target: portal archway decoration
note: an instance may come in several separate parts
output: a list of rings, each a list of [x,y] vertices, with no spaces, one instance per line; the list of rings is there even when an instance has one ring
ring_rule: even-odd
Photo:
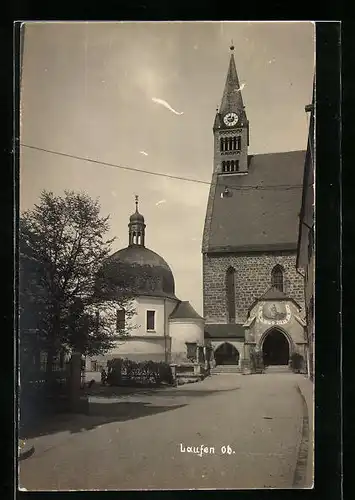
[[[261,323],[268,325],[285,325],[290,321],[291,317],[291,310],[289,305],[287,304],[275,302],[262,302],[259,306],[257,314],[257,320]]]

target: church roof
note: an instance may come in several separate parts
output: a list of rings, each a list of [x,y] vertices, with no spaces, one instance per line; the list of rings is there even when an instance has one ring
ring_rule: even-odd
[[[271,286],[273,287],[269,288],[267,292],[261,296],[259,300],[288,300],[288,298],[286,294],[275,287]]]
[[[175,283],[173,274],[167,262],[159,255],[155,252],[143,246],[132,245],[118,251],[113,254],[107,259],[107,263],[104,269],[104,273],[107,278],[113,278],[121,276],[126,286],[131,285],[136,295],[144,295],[171,298],[176,299],[175,292]]]
[[[138,195],[136,195],[135,198],[135,204],[136,208],[134,213],[130,216],[130,224],[139,223],[144,224],[144,219],[143,215],[139,213],[138,206]]]
[[[245,335],[243,326],[239,324],[206,324],[205,327],[205,338],[244,338]]]
[[[247,174],[241,175],[217,175],[217,185],[211,187],[208,212],[210,208],[211,217],[206,217],[205,235],[203,245],[203,252],[211,253],[228,252],[287,250],[296,250],[297,246],[298,226],[298,216],[301,204],[303,167],[305,156],[305,150],[279,153],[260,154],[249,157],[249,169]],[[231,196],[221,196],[226,188],[230,190]]]
[[[266,291],[263,295],[256,299],[254,301],[250,306],[248,310],[251,311],[258,302],[263,301],[290,301],[294,303],[298,309],[301,309],[300,306],[295,299],[292,298],[287,295],[282,291],[273,286]]]
[[[97,292],[102,295],[114,295],[118,292],[122,293],[123,290],[135,296],[146,296],[170,298],[176,300],[175,291],[175,283],[173,274],[171,269],[165,260],[157,253],[145,247],[145,225],[143,215],[138,212],[138,197],[136,194],[135,198],[136,212],[130,217],[129,228],[129,243],[128,247],[118,250],[107,258],[98,275],[96,284]]]
[[[194,309],[189,302],[190,301],[180,301],[175,308],[171,314],[169,318],[172,319],[203,319]]]

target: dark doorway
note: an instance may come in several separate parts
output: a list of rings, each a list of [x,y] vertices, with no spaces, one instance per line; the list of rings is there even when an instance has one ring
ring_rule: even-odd
[[[266,337],[263,344],[263,360],[265,366],[274,365],[288,365],[289,359],[289,345],[288,341],[286,337],[280,330],[274,329],[269,332]]]
[[[237,349],[230,343],[226,342],[219,346],[216,350],[214,354],[215,362],[216,360],[216,365],[239,365],[239,353]]]

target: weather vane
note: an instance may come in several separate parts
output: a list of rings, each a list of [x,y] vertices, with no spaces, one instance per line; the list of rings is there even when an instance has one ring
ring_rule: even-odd
[[[234,49],[233,39],[232,38],[231,43],[230,50],[233,51]]]

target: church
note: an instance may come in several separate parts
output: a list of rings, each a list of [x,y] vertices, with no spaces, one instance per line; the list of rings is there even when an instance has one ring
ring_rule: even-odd
[[[217,110],[213,126],[214,147],[213,170],[204,226],[202,246],[203,264],[203,297],[205,325],[205,339],[211,342],[217,366],[232,365],[236,371],[249,371],[251,354],[258,351],[262,354],[265,365],[288,365],[293,354],[297,353],[307,360],[307,344],[305,332],[303,276],[297,272],[296,266],[299,214],[301,203],[303,173],[306,151],[293,151],[251,155],[248,150],[252,130],[243,101],[232,45],[226,81],[220,106]]]
[[[86,359],[86,369],[93,372],[105,366],[109,359],[121,357],[137,361],[149,360],[180,364],[191,362],[200,363],[209,359],[212,372],[225,371],[249,373],[253,353],[260,352],[265,365],[288,366],[295,352],[306,362],[308,354],[305,315],[304,284],[303,275],[296,269],[299,217],[301,205],[305,150],[252,155],[248,152],[251,129],[244,104],[234,58],[234,49],[232,45],[226,80],[220,107],[216,111],[213,127],[214,152],[213,169],[202,238],[203,290],[203,318],[199,316],[188,301],[181,301],[175,294],[174,276],[167,262],[158,254],[146,246],[146,222],[138,207],[138,196],[135,211],[129,218],[128,231],[128,246],[111,255],[109,261],[114,273],[119,276],[123,265],[134,282],[136,293],[133,301],[134,315],[128,318],[124,310],[117,310],[117,323],[111,327],[115,333],[128,326],[133,331],[123,339],[117,335],[116,347],[105,355]],[[195,355],[189,357],[189,347]]]
[[[116,336],[116,346],[106,354],[92,357],[86,359],[86,372],[94,372],[106,367],[108,361],[114,358],[126,358],[136,362],[145,361],[163,361],[169,363],[188,363],[189,346],[199,347],[198,351],[204,356],[204,319],[194,310],[189,301],[181,301],[175,294],[175,280],[171,269],[167,262],[158,254],[146,246],[146,225],[144,217],[139,211],[138,204],[138,196],[136,196],[135,211],[129,218],[128,229],[128,246],[112,254],[107,261],[109,272],[116,276],[120,276],[122,272],[127,283],[133,283],[134,297],[131,302],[131,308],[135,313],[129,316],[123,308],[118,308],[116,322],[112,322],[112,334]],[[130,335],[120,336],[121,330],[128,330]]]

